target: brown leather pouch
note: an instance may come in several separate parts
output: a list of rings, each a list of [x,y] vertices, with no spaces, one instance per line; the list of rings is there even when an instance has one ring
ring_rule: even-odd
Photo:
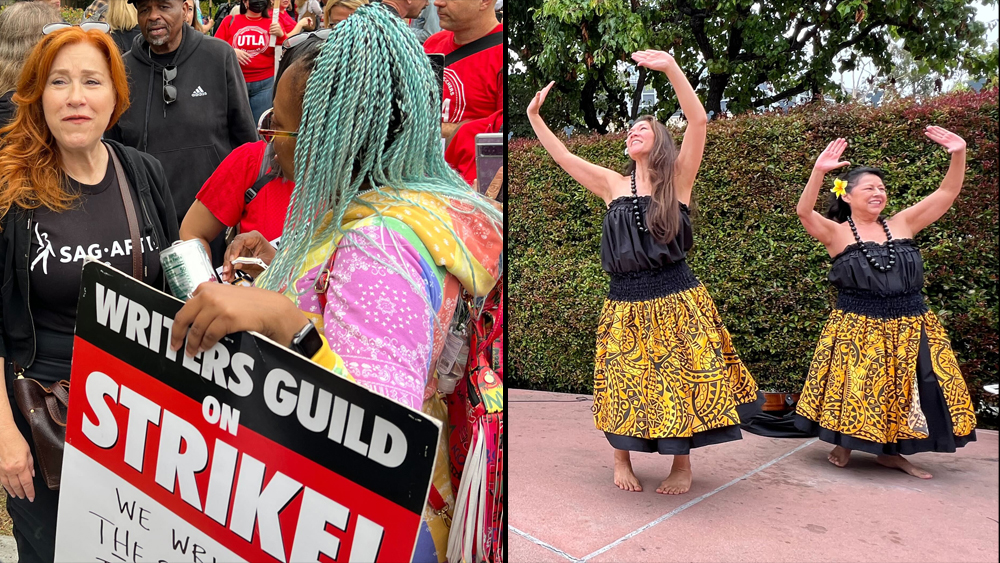
[[[61,380],[47,387],[37,380],[20,375],[22,371],[15,363],[14,368],[18,375],[13,384],[15,399],[22,414],[31,426],[37,461],[48,489],[56,490],[59,488],[66,431],[66,420],[69,392],[69,381]]]

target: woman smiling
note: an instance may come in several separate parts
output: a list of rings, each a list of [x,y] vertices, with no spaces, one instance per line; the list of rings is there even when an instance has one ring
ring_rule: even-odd
[[[824,175],[851,163],[839,160],[848,146],[846,139],[833,140],[819,156],[797,206],[798,217],[808,233],[825,246],[833,261],[827,278],[838,290],[837,304],[821,334],[797,408],[796,426],[835,446],[827,460],[839,467],[847,466],[853,449],[876,455],[877,463],[928,480],[932,475],[901,456],[930,451],[951,453],[974,439],[976,420],[970,397],[944,328],[925,302],[921,292],[924,280],[923,259],[913,237],[948,211],[959,194],[964,180],[966,144],[963,138],[938,126],[927,126],[924,133],[929,140],[942,146],[950,156],[950,165],[937,191],[889,217],[883,216],[889,196],[885,171],[868,167],[855,167],[835,180],[826,217],[814,210]]]
[[[687,266],[686,257],[694,242],[689,206],[705,146],[707,117],[697,95],[671,54],[660,51],[640,51],[631,56],[639,66],[665,73],[688,120],[682,143],[678,149],[667,128],[651,116],[640,117],[627,133],[625,150],[630,160],[625,176],[573,155],[549,129],[538,113],[554,83],[539,91],[527,108],[528,118],[542,145],[562,169],[606,204],[601,247],[602,268],[610,274],[611,284],[599,321],[595,359],[594,421],[614,449],[614,484],[624,491],[643,491],[631,465],[631,451],[673,455],[671,472],[655,491],[662,494],[684,494],[690,489],[693,477],[690,459],[690,449],[741,439],[740,427],[759,407],[758,387],[736,352],[709,293]]]

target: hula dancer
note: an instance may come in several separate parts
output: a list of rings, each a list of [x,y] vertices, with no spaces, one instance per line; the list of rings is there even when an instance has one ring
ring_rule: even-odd
[[[844,468],[853,449],[876,454],[878,463],[927,480],[932,475],[900,456],[926,451],[951,452],[975,439],[975,417],[969,394],[945,331],[920,294],[923,283],[923,262],[912,237],[948,211],[959,193],[964,179],[966,144],[960,136],[939,127],[928,126],[924,134],[952,154],[949,169],[939,188],[922,200],[887,219],[882,216],[888,198],[882,170],[857,167],[837,178],[826,217],[813,210],[825,173],[851,164],[840,159],[848,143],[843,138],[831,142],[819,157],[797,207],[798,216],[809,234],[824,244],[833,260],[828,278],[838,289],[837,305],[821,335],[797,408],[796,425],[837,446],[828,456],[831,463]]]
[[[601,252],[602,266],[611,276],[610,291],[603,308],[597,332],[594,401],[595,425],[604,432],[615,451],[614,483],[626,492],[643,490],[630,464],[630,451],[653,452],[675,456],[670,474],[656,490],[662,494],[682,494],[690,489],[692,478],[689,449],[742,438],[739,423],[758,397],[758,387],[738,357],[709,294],[686,265],[685,257],[693,242],[688,206],[705,145],[707,117],[699,99],[674,59],[663,51],[640,51],[631,56],[641,66],[666,73],[689,123],[679,152],[666,127],[648,115],[637,120],[627,135],[627,151],[632,160],[625,176],[572,155],[547,127],[538,112],[553,84],[538,92],[526,111],[539,140],[559,166],[608,206],[604,219]]]

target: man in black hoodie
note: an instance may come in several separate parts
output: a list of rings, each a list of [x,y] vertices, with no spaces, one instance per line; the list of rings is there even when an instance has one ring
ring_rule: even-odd
[[[246,85],[233,48],[225,42],[201,34],[184,22],[183,0],[128,0],[136,5],[141,35],[135,37],[130,51],[123,56],[129,79],[131,106],[105,136],[153,155],[163,165],[180,223],[193,202],[198,191],[220,163],[235,147],[259,140],[249,105]],[[213,256],[222,256],[222,246],[213,249]]]

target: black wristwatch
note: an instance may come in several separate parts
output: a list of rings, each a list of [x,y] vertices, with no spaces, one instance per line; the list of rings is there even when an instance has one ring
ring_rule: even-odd
[[[310,321],[305,326],[293,336],[290,348],[296,352],[307,358],[312,358],[320,349],[324,345],[318,330]]]

